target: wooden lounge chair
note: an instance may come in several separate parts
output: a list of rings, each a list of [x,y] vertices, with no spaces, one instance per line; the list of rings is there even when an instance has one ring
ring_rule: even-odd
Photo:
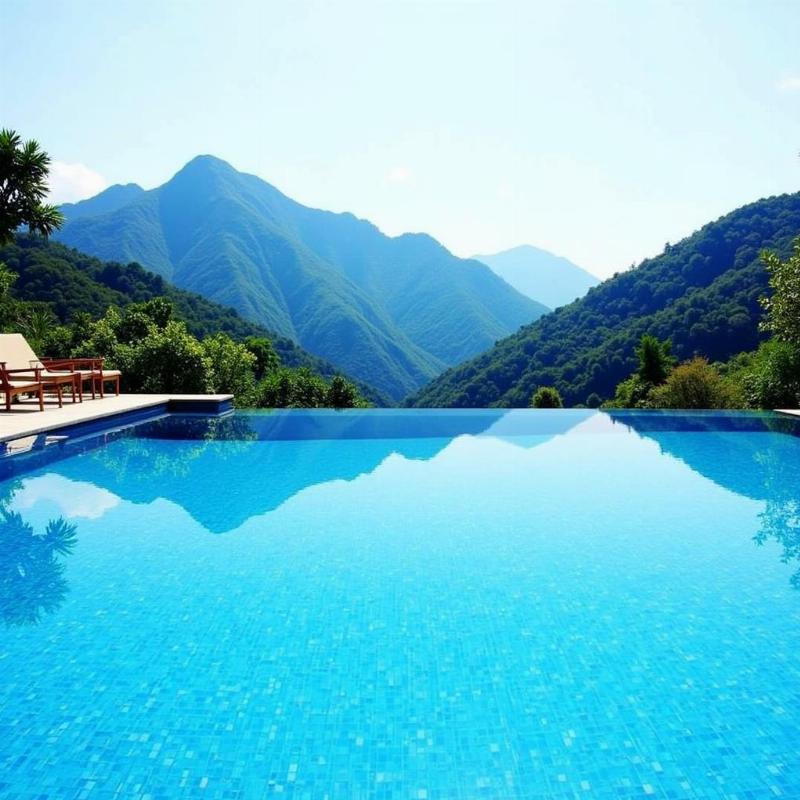
[[[51,373],[57,372],[75,374],[79,395],[82,399],[84,386],[88,381],[92,399],[95,399],[95,377],[98,369],[102,369],[102,359],[88,358],[45,358],[41,360],[42,365]]]
[[[101,361],[100,369],[95,373],[95,381],[98,387],[101,398],[104,398],[104,384],[109,382],[114,385],[115,395],[119,396],[120,392],[121,372],[118,370],[103,370]]]
[[[29,376],[18,380],[16,374],[19,370],[8,369],[5,362],[0,362],[0,391],[5,394],[5,403],[6,411],[10,413],[12,400],[16,396],[22,394],[35,394],[38,398],[40,411],[44,411],[44,385],[36,376],[32,380]],[[38,373],[39,369],[34,372]],[[30,372],[30,368],[26,371]]]
[[[55,370],[46,366],[36,355],[22,334],[0,334],[0,358],[6,365],[7,372],[13,373],[17,381],[33,381],[42,383],[44,391],[51,391],[56,394],[59,407],[63,407],[63,389],[70,388],[73,402],[82,401],[82,383],[78,374],[71,370]]]
[[[105,397],[104,385],[110,382],[114,384],[115,393],[118,397],[120,391],[121,371],[104,369],[104,357],[97,358],[44,358],[43,363],[50,370],[69,370],[79,375],[81,388],[86,381],[90,381],[90,387],[93,400],[98,392],[101,398]]]

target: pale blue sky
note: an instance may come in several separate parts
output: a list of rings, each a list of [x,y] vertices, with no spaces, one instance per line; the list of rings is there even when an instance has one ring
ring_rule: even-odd
[[[604,276],[652,254],[730,209],[768,194],[800,190],[800,4],[797,0],[749,2],[378,2],[272,3],[249,0],[171,2],[0,0],[0,123],[39,140],[57,162],[58,200],[92,192],[106,183],[135,181],[149,188],[163,182],[195,154],[210,152],[266,179],[297,200],[316,207],[350,211],[372,220],[388,233],[428,231],[461,256],[528,243],[551,249]]]

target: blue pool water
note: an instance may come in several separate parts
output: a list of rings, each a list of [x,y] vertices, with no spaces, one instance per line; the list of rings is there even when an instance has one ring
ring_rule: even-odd
[[[220,419],[174,416],[0,460],[0,798],[14,798],[542,798],[799,798],[800,787],[800,425],[772,415],[498,411],[450,412],[259,412]]]

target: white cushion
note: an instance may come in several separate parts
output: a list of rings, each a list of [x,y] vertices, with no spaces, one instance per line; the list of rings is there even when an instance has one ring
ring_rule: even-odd
[[[6,362],[7,369],[27,369],[31,368],[31,362],[35,362],[40,363],[38,358],[22,334],[0,334],[0,362]]]
[[[13,380],[8,382],[12,388],[32,387],[34,388],[38,387],[38,384],[25,381],[21,381]],[[2,391],[2,387],[0,387],[0,391]]]

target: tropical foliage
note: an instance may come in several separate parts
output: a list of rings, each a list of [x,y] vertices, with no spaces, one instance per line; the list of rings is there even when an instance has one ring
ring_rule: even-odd
[[[44,202],[48,192],[47,178],[49,170],[50,159],[35,140],[23,142],[20,136],[12,130],[2,129],[0,133],[0,246],[11,239],[18,228],[25,225],[32,232],[47,236],[61,226],[64,218],[58,209]]]

